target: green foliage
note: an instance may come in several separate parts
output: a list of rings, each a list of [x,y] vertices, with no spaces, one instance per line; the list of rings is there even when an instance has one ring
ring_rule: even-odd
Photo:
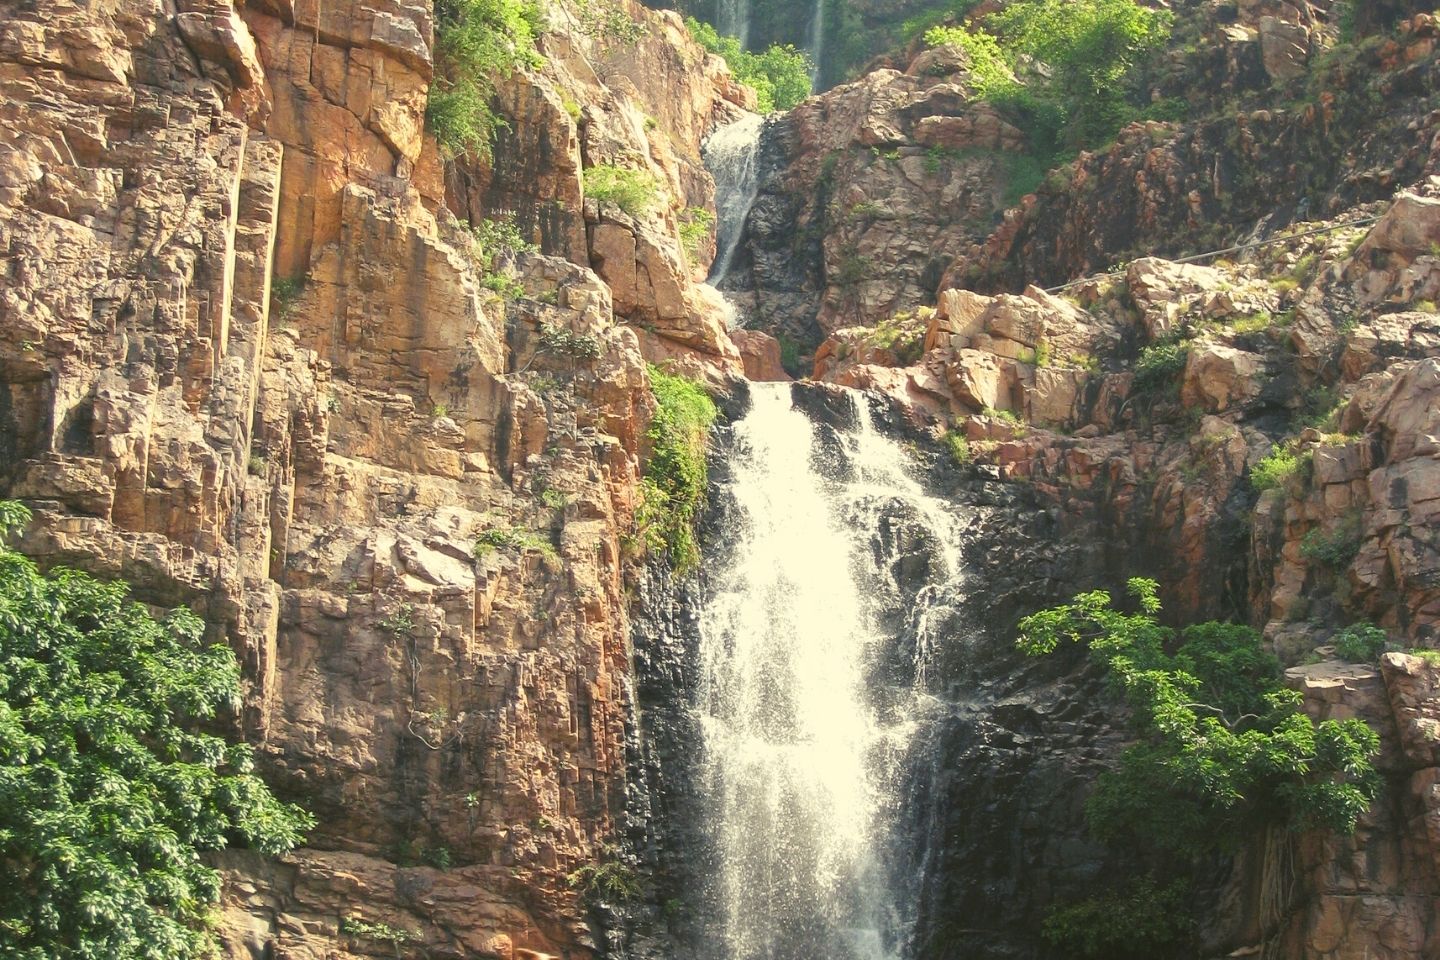
[[[710,25],[688,17],[686,23],[694,39],[704,49],[725,59],[736,79],[756,90],[758,110],[763,113],[789,110],[809,96],[812,90],[811,79],[813,64],[805,53],[788,44],[776,44],[759,53],[743,50],[738,38],[721,35]]]
[[[482,220],[469,226],[470,239],[469,252],[479,271],[481,286],[507,300],[515,300],[524,295],[524,289],[516,274],[513,260],[518,254],[537,251],[538,247],[524,238],[515,223],[513,214]]]
[[[954,430],[948,430],[943,438],[943,442],[950,454],[955,464],[963,466],[973,462],[973,452],[967,439],[962,433]]]
[[[1018,426],[1023,423],[1020,417],[1015,411],[998,409],[987,406],[983,408],[981,412],[983,416],[999,420],[1013,426]]]
[[[780,358],[782,367],[791,377],[799,377],[801,373],[801,344],[793,338],[781,331],[777,331],[776,337],[780,347]]]
[[[1014,97],[1020,87],[1012,68],[1012,56],[1001,47],[1000,40],[994,35],[983,30],[972,31],[962,27],[937,26],[926,32],[924,39],[929,46],[953,46],[964,52],[969,63],[969,81],[978,98],[992,100]]]
[[[1338,0],[1335,6],[1339,9],[1332,9],[1332,13],[1338,14],[1336,21],[1338,28],[1338,38],[1340,43],[1353,43],[1357,37],[1358,0]]]
[[[141,604],[128,600],[125,584],[100,582],[72,570],[42,575],[30,560],[0,547],[0,858],[7,879],[0,892],[0,953],[16,960],[83,960],[93,958],[185,960],[211,956],[216,946],[206,922],[220,891],[219,873],[202,865],[200,853],[240,843],[274,856],[296,846],[313,822],[302,810],[280,803],[254,774],[251,750],[199,729],[241,700],[240,669],[227,646],[203,644],[204,623],[184,608],[158,622]],[[11,529],[29,521],[20,505],[0,502],[0,527]]]
[[[541,30],[541,14],[537,0],[439,0],[436,5],[436,73],[427,108],[427,118],[443,151],[451,157],[467,153],[488,161],[495,130],[505,123],[491,107],[496,81],[525,66],[538,66],[541,61],[534,44]]]
[[[619,861],[608,861],[600,864],[588,864],[568,875],[567,883],[592,900],[629,902],[640,898],[643,893],[634,869]]]
[[[575,359],[592,361],[598,359],[603,351],[601,343],[594,335],[573,332],[562,326],[546,324],[540,327],[540,342],[542,349],[552,354],[567,356]]]
[[[904,311],[888,316],[864,332],[860,340],[864,346],[891,351],[902,365],[913,363],[923,355],[927,324],[916,311]]]
[[[1420,648],[1413,648],[1408,651],[1409,655],[1414,656],[1424,661],[1426,665],[1432,668],[1440,668],[1440,650]]]
[[[1029,134],[1035,163],[1048,169],[1069,152],[1109,142],[1123,125],[1146,113],[1139,71],[1162,49],[1173,19],[1168,12],[1149,9],[1131,0],[1020,0],[985,18],[983,27],[933,27],[924,34],[927,43],[953,45],[966,52],[974,94],[993,103]]]
[[[452,863],[452,855],[448,846],[438,845],[424,847],[420,853],[420,860],[427,865],[439,870],[448,870]]]
[[[1121,893],[1098,896],[1054,911],[1043,921],[1042,934],[1045,939],[1078,960],[1124,960],[1178,955],[1177,948],[1189,941],[1195,929],[1189,906],[1192,894],[1186,882],[1176,881],[1159,888],[1152,879],[1146,878],[1129,886]]]
[[[699,265],[701,251],[706,241],[710,238],[715,221],[714,215],[708,210],[698,207],[688,207],[680,216],[679,233],[683,249],[689,262],[693,265]]]
[[[1172,18],[1167,12],[1152,10],[1130,0],[1019,0],[987,20],[1011,55],[1026,54],[1049,67],[1049,76],[1030,82],[1038,99],[1054,106],[1063,118],[1062,141],[1073,148],[1107,142],[1137,111],[1128,103],[1139,66],[1162,48],[1169,35]]]
[[[1270,454],[1254,465],[1251,472],[1251,485],[1255,491],[1260,492],[1283,487],[1291,481],[1310,460],[1311,452],[1297,453],[1293,447],[1285,445],[1274,448]]]
[[[624,44],[633,44],[644,36],[645,29],[642,23],[631,18],[622,7],[611,0],[577,0],[576,5],[580,18],[582,30],[595,39],[608,40]]]
[[[270,294],[276,318],[282,322],[287,319],[293,310],[295,303],[303,292],[306,282],[305,277],[276,277],[272,279]]]
[[[399,637],[412,635],[416,626],[414,606],[408,602],[402,602],[396,608],[394,612],[380,619],[378,625],[393,635]]]
[[[1133,368],[1134,375],[1133,384],[1136,391],[1154,391],[1174,381],[1183,370],[1187,362],[1190,346],[1188,341],[1175,339],[1158,342],[1143,348]]]
[[[608,165],[597,165],[583,170],[583,189],[586,197],[615,203],[628,215],[635,218],[642,218],[650,214],[660,203],[662,191],[661,186],[655,176],[647,171],[635,170]]]
[[[1374,663],[1387,648],[1388,638],[1384,630],[1369,623],[1357,623],[1343,629],[1331,640],[1338,656],[1350,662],[1365,664]]]
[[[697,383],[650,365],[649,374],[657,410],[646,435],[652,449],[643,481],[643,500],[638,519],[642,533],[650,547],[668,549],[676,572],[686,572],[699,562],[699,551],[693,535],[693,521],[708,487],[706,452],[709,431],[719,413],[713,401]]]
[[[1312,529],[1303,538],[1301,544],[1301,555],[1305,558],[1322,564],[1336,570],[1343,570],[1349,566],[1359,551],[1361,544],[1363,531],[1362,516],[1356,512],[1342,517],[1333,529],[1327,531],[1321,528]]]
[[[1299,710],[1299,695],[1282,686],[1278,662],[1262,651],[1260,635],[1246,626],[1208,622],[1187,628],[1180,636],[1157,620],[1161,610],[1154,581],[1133,579],[1129,590],[1139,612],[1116,611],[1108,593],[1097,591],[1076,596],[1071,603],[1035,614],[1021,621],[1019,647],[1031,656],[1051,653],[1063,642],[1085,643],[1092,660],[1106,669],[1113,689],[1126,698],[1140,742],[1123,753],[1119,769],[1103,775],[1086,811],[1091,829],[1104,840],[1136,842],[1189,856],[1236,849],[1252,831],[1273,825],[1295,829],[1320,827],[1348,833],[1378,793],[1379,780],[1371,765],[1379,739],[1361,720],[1312,722]]]
[[[477,559],[482,559],[496,550],[513,550],[518,552],[537,551],[548,560],[553,562],[559,559],[556,549],[550,541],[535,531],[519,526],[511,526],[487,530],[480,534],[475,543],[473,551]]]
[[[1003,203],[1008,207],[1016,206],[1027,195],[1036,191],[1044,180],[1046,171],[1044,163],[1036,157],[1028,154],[1010,156]]]
[[[908,44],[923,35],[928,35],[930,30],[948,20],[958,20],[979,4],[980,0],[949,0],[937,8],[923,11],[904,20],[899,27],[898,36],[901,44]]]
[[[417,935],[409,931],[391,926],[382,922],[372,922],[359,917],[347,917],[341,920],[340,929],[342,933],[355,938],[387,943],[397,947],[402,944],[418,940]]]

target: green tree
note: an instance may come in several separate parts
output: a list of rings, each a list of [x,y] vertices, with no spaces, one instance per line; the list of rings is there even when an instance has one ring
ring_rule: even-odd
[[[1318,828],[1349,832],[1378,794],[1380,781],[1371,764],[1380,746],[1376,734],[1360,719],[1314,723],[1300,710],[1300,694],[1282,686],[1279,662],[1263,649],[1259,633],[1244,625],[1206,622],[1175,631],[1161,624],[1156,582],[1133,578],[1128,585],[1137,612],[1115,610],[1109,594],[1096,590],[1022,620],[1018,645],[1028,655],[1047,655],[1066,643],[1086,644],[1091,660],[1104,668],[1114,690],[1127,701],[1137,741],[1122,754],[1117,768],[1101,777],[1086,809],[1087,824],[1098,838],[1167,864],[1163,887],[1150,878],[1129,879],[1082,902],[1057,906],[1044,926],[1044,936],[1076,957],[1112,960],[1175,954],[1194,929],[1186,876],[1203,859],[1232,852],[1263,836],[1267,857],[1290,831]]]
[[[212,955],[215,945],[206,920],[221,891],[218,872],[203,865],[200,852],[240,843],[273,855],[295,847],[313,822],[302,810],[279,802],[253,773],[251,750],[199,728],[240,699],[240,668],[227,647],[203,645],[203,623],[183,608],[160,621],[127,596],[127,587],[68,570],[43,576],[31,561],[0,546],[0,862],[6,882],[0,889],[0,953],[15,960],[184,960]],[[29,521],[29,513],[15,502],[0,502],[0,536]]]
[[[814,65],[805,53],[788,44],[775,44],[760,53],[743,50],[738,38],[720,35],[712,25],[687,17],[686,22],[694,40],[704,49],[725,59],[736,78],[756,91],[758,109],[763,113],[790,109],[809,96],[812,90],[811,76]]]
[[[1142,7],[1133,0],[1020,0],[984,19],[983,28],[935,27],[925,35],[930,44],[951,43],[964,49],[971,59],[977,96],[996,103],[1029,131],[1033,149],[1052,160],[1060,150],[1091,147],[1112,139],[1121,126],[1143,111],[1136,103],[1139,69],[1165,44],[1173,20],[1169,13]]]
[[[1371,764],[1379,738],[1360,720],[1313,722],[1300,710],[1300,694],[1282,686],[1278,661],[1262,650],[1260,635],[1246,626],[1210,622],[1188,627],[1178,635],[1157,620],[1160,609],[1154,581],[1133,579],[1129,589],[1139,608],[1135,614],[1114,610],[1109,594],[1099,591],[1079,595],[1068,604],[1038,613],[1021,621],[1020,649],[1031,655],[1049,654],[1065,641],[1084,643],[1128,704],[1139,741],[1124,753],[1118,771],[1103,776],[1086,812],[1092,829],[1105,839],[1133,838],[1191,855],[1234,848],[1256,829],[1274,824],[1296,829],[1321,827],[1349,833],[1377,794],[1379,782]]]
[[[495,112],[492,105],[496,82],[524,66],[537,66],[542,61],[534,46],[542,27],[541,11],[535,0],[438,0],[436,7],[436,72],[427,107],[427,118],[443,151],[451,156],[469,152],[488,161],[494,133],[505,122]]]
[[[1040,96],[1058,105],[1065,120],[1064,139],[1071,146],[1091,145],[1109,139],[1137,111],[1128,104],[1137,68],[1169,39],[1171,14],[1142,7],[1133,0],[1022,0],[986,20],[1009,50],[1032,57],[1048,67],[1048,78],[1040,73]]]

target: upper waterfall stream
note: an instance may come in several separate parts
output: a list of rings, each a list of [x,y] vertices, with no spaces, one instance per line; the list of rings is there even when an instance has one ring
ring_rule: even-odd
[[[717,255],[710,270],[709,283],[718,287],[729,273],[743,234],[745,223],[758,195],[758,155],[765,117],[750,113],[742,119],[716,130],[705,142],[703,152],[706,165],[716,182],[717,234]]]
[[[730,489],[737,520],[725,534],[733,547],[722,569],[712,572],[713,594],[699,615],[700,678],[697,707],[702,734],[701,805],[719,864],[710,901],[716,937],[707,954],[715,960],[889,960],[898,956],[906,914],[892,870],[902,760],[932,701],[910,683],[900,686],[881,682],[881,662],[893,653],[896,637],[882,625],[882,598],[896,596],[895,584],[878,541],[893,539],[897,526],[908,526],[931,560],[924,581],[953,581],[958,560],[954,519],[904,473],[905,451],[873,429],[863,395],[843,396],[854,404],[852,426],[827,437],[792,401],[789,384],[754,384],[750,412],[734,426]]]

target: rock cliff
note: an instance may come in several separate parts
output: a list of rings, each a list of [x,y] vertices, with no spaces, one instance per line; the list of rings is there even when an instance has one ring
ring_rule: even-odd
[[[6,4],[0,32],[0,246],[6,253],[0,289],[0,489],[36,508],[21,548],[40,559],[128,579],[147,603],[193,606],[242,659],[252,691],[237,722],[260,747],[266,778],[320,818],[308,845],[277,864],[229,854],[222,928],[230,957],[384,956],[397,938],[432,957],[585,956],[594,946],[573,872],[605,861],[624,804],[629,646],[623,569],[651,403],[643,357],[674,357],[718,380],[740,371],[740,360],[674,236],[679,211],[713,206],[711,183],[698,162],[700,138],[749,102],[722,65],[691,44],[674,18],[627,4],[604,7],[598,40],[581,19],[594,5],[552,5],[541,45],[547,65],[503,84],[500,107],[510,123],[495,165],[443,164],[424,123],[435,30],[430,3],[121,2]],[[510,265],[525,293],[510,303],[489,292],[461,222],[504,210],[542,247]],[[581,197],[581,167],[624,157],[656,171],[660,209],[642,220]],[[635,40],[647,56],[625,57],[605,29]],[[577,125],[564,107],[566,95],[586,104]]]
[[[1133,862],[1084,838],[1083,796],[1122,743],[1096,677],[1077,662],[1026,666],[1011,650],[1013,621],[1045,604],[1141,571],[1158,579],[1174,618],[1233,617],[1260,627],[1315,718],[1362,716],[1381,733],[1386,795],[1349,839],[1312,835],[1246,852],[1212,882],[1202,938],[1209,956],[1414,960],[1440,952],[1440,675],[1440,262],[1440,26],[1410,2],[1363,4],[1353,23],[1361,42],[1336,45],[1336,3],[1175,3],[1181,41],[1150,78],[1156,99],[1189,97],[1190,118],[1139,123],[1041,179],[1021,130],[978,99],[962,53],[914,48],[766,125],[760,188],[728,286],[752,331],[728,331],[728,305],[704,284],[716,187],[700,156],[704,137],[754,108],[754,95],[690,40],[678,15],[625,0],[550,0],[538,45],[542,60],[499,81],[494,155],[445,157],[426,125],[437,25],[430,0],[0,1],[0,492],[35,511],[19,547],[42,562],[127,579],[147,604],[193,607],[243,662],[250,693],[231,723],[257,746],[266,780],[320,820],[305,847],[277,861],[227,852],[220,930],[231,958],[678,956],[700,926],[666,910],[701,870],[683,808],[694,666],[686,634],[703,580],[679,583],[633,536],[654,406],[646,363],[664,363],[714,384],[784,379],[798,352],[815,380],[872,391],[877,417],[913,444],[927,483],[968,508],[974,591],[950,598],[933,688],[953,709],[910,771],[916,956],[1045,957],[1038,927],[1050,905]],[[894,538],[870,545],[896,575],[887,601],[897,643],[910,643],[924,549],[897,516]],[[1341,627],[1364,620],[1382,628],[1393,648],[1374,664],[1341,663],[1332,642]],[[585,174],[600,167],[634,171],[651,189],[638,207],[595,196]],[[504,217],[531,246],[489,262],[468,226]],[[592,894],[598,869],[646,887],[629,916]],[[796,394],[824,427],[841,404],[831,386],[804,385]],[[715,497],[709,544],[723,546],[724,497]],[[897,2],[855,8],[882,20],[913,10]]]

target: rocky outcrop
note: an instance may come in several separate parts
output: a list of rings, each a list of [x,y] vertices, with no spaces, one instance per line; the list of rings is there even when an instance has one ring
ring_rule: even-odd
[[[1436,667],[1425,660],[1399,653],[1386,653],[1377,667],[1330,661],[1289,671],[1289,682],[1304,694],[1306,711],[1316,719],[1361,717],[1381,735],[1382,744],[1377,767],[1387,782],[1386,797],[1363,818],[1353,839],[1310,835],[1301,845],[1294,869],[1300,893],[1288,906],[1289,921],[1280,933],[1281,955],[1321,960],[1359,954],[1391,960],[1430,956],[1440,944],[1435,921],[1440,903],[1435,873],[1440,851],[1433,826],[1440,814],[1440,796],[1434,789],[1436,770],[1434,715],[1440,707]]]
[[[727,282],[752,326],[782,335],[810,348],[840,328],[875,325],[888,316],[930,300],[950,252],[989,234],[997,210],[1002,209],[1013,158],[1024,144],[1022,135],[986,105],[971,100],[962,53],[942,48],[920,55],[905,72],[881,69],[806,102],[768,128],[762,146],[760,192],[749,218],[742,246]]]
[[[1122,131],[1117,142],[1054,173],[983,243],[977,243],[947,266],[943,285],[1002,290],[1030,283],[1048,286],[1101,271],[1136,257],[1178,255],[1221,249],[1298,221],[1333,218],[1356,205],[1390,196],[1397,187],[1436,171],[1434,122],[1427,93],[1434,87],[1436,23],[1423,14],[1404,24],[1388,42],[1345,46],[1317,73],[1295,78],[1297,104],[1276,109],[1266,80],[1252,107],[1193,124],[1136,123]],[[1233,82],[1197,83],[1190,68],[1178,70],[1187,96],[1237,91]],[[1280,42],[1282,61],[1299,55],[1290,38]],[[1272,23],[1272,30],[1291,31],[1288,19],[1256,20]],[[1278,3],[1271,6],[1299,9],[1300,5]]]
[[[109,6],[11,5],[0,31],[0,248],[6,252],[0,296],[0,495],[26,500],[37,517],[19,545],[46,565],[64,563],[128,580],[146,603],[192,606],[240,657],[251,689],[236,723],[257,745],[265,777],[320,821],[304,848],[274,863],[229,853],[220,927],[228,956],[352,957],[390,952],[385,927],[431,957],[589,956],[597,947],[587,923],[588,893],[566,877],[608,855],[625,804],[629,631],[622,577],[651,405],[640,335],[620,321],[650,322],[715,379],[740,368],[740,353],[700,306],[673,233],[675,210],[709,203],[695,159],[704,126],[746,100],[717,63],[703,60],[693,101],[660,114],[684,148],[653,147],[664,212],[642,226],[648,286],[613,289],[591,269],[594,226],[622,219],[577,199],[580,146],[552,77],[517,75],[506,88],[514,138],[546,158],[528,194],[491,176],[484,209],[526,210],[551,255],[520,254],[513,264],[474,264],[470,235],[446,209],[442,164],[423,128],[434,30],[429,4],[374,2],[333,5],[126,0]],[[697,55],[668,17],[641,24],[653,54],[623,100],[587,99],[592,131],[644,128],[637,111]],[[485,288],[486,271],[504,269],[526,294],[508,303]],[[585,147],[610,160],[614,136]]]
[[[594,269],[613,291],[615,313],[638,330],[646,359],[674,363],[697,375],[740,376],[744,366],[724,332],[728,309],[698,284],[704,279],[706,251],[713,252],[713,236],[687,248],[679,229],[694,209],[714,212],[715,186],[700,157],[701,142],[713,131],[754,108],[754,92],[734,81],[723,61],[693,43],[676,13],[650,11],[632,0],[600,3],[554,3],[550,10],[552,29],[541,37],[542,67],[514,73],[499,86],[498,111],[506,120],[489,158],[461,157],[447,168],[447,202],[457,214],[470,219],[508,217],[543,251]],[[607,165],[634,171],[642,188],[652,193],[643,209],[585,198],[584,169]]]

